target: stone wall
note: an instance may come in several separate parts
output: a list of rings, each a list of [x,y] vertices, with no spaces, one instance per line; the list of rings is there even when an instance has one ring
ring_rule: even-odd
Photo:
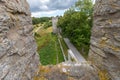
[[[29,6],[26,1],[27,0],[0,0],[0,80],[32,80],[35,72],[37,72],[38,67],[39,63],[39,58],[37,52],[36,54],[36,49],[37,49],[36,45],[32,32],[33,28],[31,19],[30,14]]]
[[[89,54],[89,58],[93,63],[94,64],[100,69],[107,72],[112,80],[120,80],[120,0],[96,0],[96,2],[94,10],[94,21],[93,23],[94,25],[92,29],[91,44]]]
[[[58,33],[57,25],[58,19],[58,17],[52,17],[52,23],[53,33]]]

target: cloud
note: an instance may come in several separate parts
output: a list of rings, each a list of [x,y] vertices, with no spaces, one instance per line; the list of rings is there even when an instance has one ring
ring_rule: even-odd
[[[44,11],[59,10],[61,10],[66,9],[72,6],[77,0],[27,0],[30,5],[31,8],[31,12],[35,12]]]
[[[39,17],[48,16],[52,16],[63,15],[66,9],[70,8],[73,4],[74,5],[77,0],[27,0],[30,6],[31,14],[32,12],[32,17]]]
[[[66,9],[72,6],[75,2],[75,0],[51,0],[49,3],[52,5],[47,4],[47,5],[49,8],[54,10],[55,9],[60,9],[61,10]]]
[[[60,16],[64,14],[65,10],[52,10],[54,11],[49,11],[45,12],[47,11],[37,12],[32,12],[32,17],[47,17],[45,16],[49,17],[54,16],[58,16],[56,15]]]

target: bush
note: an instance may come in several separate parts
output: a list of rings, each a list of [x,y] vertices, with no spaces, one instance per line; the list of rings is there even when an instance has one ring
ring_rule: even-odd
[[[78,0],[78,3],[77,1],[75,7],[73,7],[68,10],[64,13],[64,16],[59,18],[57,26],[61,27],[62,31],[62,35],[69,38],[74,45],[84,54],[85,52],[86,56],[88,53],[90,42],[91,29],[92,25],[92,12],[93,8],[92,1],[90,0]],[[84,52],[82,52],[83,51],[84,49]]]
[[[50,21],[46,22],[45,21],[44,27],[45,29],[52,26],[52,22]]]
[[[51,17],[44,17],[38,18],[32,17],[32,21],[33,25],[35,25],[41,23],[43,24],[45,22],[49,22],[51,19]]]

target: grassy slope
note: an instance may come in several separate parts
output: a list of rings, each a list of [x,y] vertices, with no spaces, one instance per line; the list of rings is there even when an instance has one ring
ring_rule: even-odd
[[[52,34],[51,35],[52,29],[51,27],[45,30],[46,29],[43,29],[39,30],[38,34],[40,35],[35,36],[36,42],[37,40],[38,48],[38,52],[40,55],[40,60],[43,65],[54,64],[56,64],[64,61],[63,56],[60,49],[57,38],[57,36]]]

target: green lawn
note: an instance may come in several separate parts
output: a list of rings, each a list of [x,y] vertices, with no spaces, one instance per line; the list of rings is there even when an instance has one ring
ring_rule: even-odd
[[[46,65],[51,64],[55,65],[56,64],[64,61],[64,59],[59,45],[58,40],[56,35],[52,34],[49,32],[47,34],[47,31],[44,35],[40,35],[40,33],[36,35],[38,36],[35,35],[35,37],[38,47],[38,52],[40,56],[40,61],[42,65]]]

